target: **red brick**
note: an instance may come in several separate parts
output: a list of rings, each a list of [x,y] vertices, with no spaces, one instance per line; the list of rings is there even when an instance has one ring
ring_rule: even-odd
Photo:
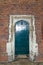
[[[0,56],[0,61],[5,61],[3,62],[8,61],[8,56]]]
[[[29,15],[30,14],[35,16],[35,26],[36,30],[35,28],[36,32],[36,38],[37,42],[39,45],[38,44],[39,51],[39,55],[42,54],[43,54],[43,41],[41,41],[42,39],[42,28],[43,24],[42,26],[43,18],[43,0],[0,0],[0,42],[1,50],[3,51],[0,51],[1,52],[6,52],[6,45],[8,38],[8,27],[10,19],[10,16],[8,16],[12,14],[13,15],[18,14],[22,14]],[[4,56],[0,56],[0,61],[8,60],[7,59],[8,57]],[[43,61],[43,58],[42,57],[38,57],[38,58],[37,58],[39,62],[39,58],[40,58],[40,61]],[[5,59],[3,58],[5,57]],[[36,61],[37,61],[37,60],[36,59]]]

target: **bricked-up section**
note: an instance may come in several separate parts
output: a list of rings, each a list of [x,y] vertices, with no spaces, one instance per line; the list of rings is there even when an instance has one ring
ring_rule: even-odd
[[[10,15],[22,14],[29,15],[30,14],[35,16],[35,21],[36,33],[37,43],[40,45],[38,46],[42,46],[41,43],[43,44],[41,41],[42,39],[42,32],[41,25],[43,21],[43,0],[0,0],[0,61],[4,61],[8,59],[7,57],[6,48],[6,44],[8,41],[8,29],[9,21],[10,17],[9,19]],[[39,47],[39,52],[42,53],[43,51],[40,52],[41,48]],[[2,55],[1,56],[1,54],[2,54]],[[5,54],[6,54],[6,55],[5,56]],[[39,59],[38,58],[38,60],[39,60]]]

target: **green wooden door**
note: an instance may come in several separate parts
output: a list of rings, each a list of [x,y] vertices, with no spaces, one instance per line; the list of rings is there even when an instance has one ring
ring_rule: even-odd
[[[29,54],[29,25],[26,21],[22,20],[18,21],[17,21],[15,25],[15,54],[17,55],[20,54],[18,55],[23,54],[21,55],[25,54]]]

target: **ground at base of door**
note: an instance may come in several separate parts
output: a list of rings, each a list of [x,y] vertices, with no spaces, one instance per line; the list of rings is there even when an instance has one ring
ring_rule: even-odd
[[[6,63],[0,63],[0,65],[43,65],[43,63],[35,63],[34,61],[34,63],[30,61],[27,59],[16,59],[18,60],[11,62],[6,62],[8,63],[4,62]]]

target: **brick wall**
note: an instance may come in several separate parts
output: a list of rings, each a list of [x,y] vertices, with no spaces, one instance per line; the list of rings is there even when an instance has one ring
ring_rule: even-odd
[[[10,18],[9,18],[10,16],[8,15],[25,14],[25,15],[29,15],[30,14],[35,16],[36,38],[37,38],[37,42],[39,44],[39,56],[42,53],[43,54],[43,52],[42,52],[43,50],[42,49],[43,47],[42,47],[43,42],[42,42],[42,28],[41,28],[42,26],[41,26],[43,21],[43,0],[0,0],[0,61],[5,61],[8,60],[7,53],[6,53],[6,44],[8,40],[8,26],[9,26],[9,20]],[[38,58],[36,61],[38,60],[38,61],[40,61]],[[40,50],[42,50],[40,53]],[[41,47],[40,47],[41,46]],[[42,47],[42,48],[41,47]]]

